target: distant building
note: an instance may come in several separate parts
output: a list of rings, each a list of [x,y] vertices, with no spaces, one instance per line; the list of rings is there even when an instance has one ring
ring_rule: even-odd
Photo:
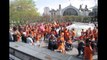
[[[91,12],[87,7],[87,6],[86,4],[84,9],[83,10],[82,5],[80,5],[79,11],[81,16],[89,16],[90,11]]]
[[[69,15],[73,15],[77,16],[81,14],[80,13],[79,10],[70,4],[70,5],[61,10],[61,15],[64,16]]]
[[[59,9],[56,10],[52,9],[50,11],[48,7],[46,7],[45,6],[44,11],[43,15],[50,15],[51,17],[60,16],[72,15],[77,16],[89,16],[90,11],[91,12],[88,8],[86,4],[85,9],[84,7],[83,9],[81,4],[79,9],[78,9],[70,4],[70,5],[66,7],[63,9],[62,10],[60,3],[59,5]]]
[[[50,11],[49,13],[50,9],[47,7],[45,7],[44,10],[43,16],[48,15],[50,15]]]
[[[50,10],[51,17],[60,16],[61,16],[61,5],[59,5],[59,9],[55,10],[54,9]]]
[[[92,12],[89,13],[89,17],[90,16],[93,18],[90,20],[94,21],[97,21],[97,19],[98,7],[96,4],[93,8],[92,6]]]
[[[89,13],[89,16],[96,16],[97,17],[98,10],[98,6],[96,4],[93,8],[92,6],[92,12]]]

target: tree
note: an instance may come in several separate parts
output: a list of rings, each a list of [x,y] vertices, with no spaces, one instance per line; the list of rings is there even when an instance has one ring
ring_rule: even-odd
[[[13,22],[16,24],[19,23],[17,24],[21,23],[20,24],[26,23],[26,21],[35,20],[35,17],[39,16],[39,13],[37,12],[37,8],[36,8],[34,3],[33,0],[14,0],[14,2],[12,1],[13,2],[9,1],[11,2],[9,6],[10,10],[9,9],[10,14],[9,12],[10,19],[10,23],[14,23]]]

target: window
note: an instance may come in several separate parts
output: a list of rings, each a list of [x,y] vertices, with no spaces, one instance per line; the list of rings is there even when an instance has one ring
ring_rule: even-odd
[[[63,16],[68,15],[78,15],[77,11],[76,10],[72,8],[69,8],[65,10],[63,14]]]

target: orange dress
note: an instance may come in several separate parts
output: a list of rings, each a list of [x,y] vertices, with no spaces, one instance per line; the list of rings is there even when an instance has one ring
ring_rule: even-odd
[[[70,44],[72,44],[72,40],[70,40],[66,41]]]
[[[17,35],[17,41],[19,42],[21,38],[20,35]]]
[[[64,33],[65,37],[68,38],[70,37],[70,33],[68,31]]]
[[[17,41],[18,43],[21,39],[21,35],[20,32],[16,31],[15,34],[17,34]]]
[[[60,39],[63,43],[65,41],[64,38],[65,37],[60,37]]]
[[[58,50],[61,50],[63,54],[65,52],[65,48],[64,43],[61,43],[60,45],[59,43]]]
[[[64,36],[64,31],[63,33],[62,31],[60,36]]]
[[[93,60],[93,59],[92,56],[93,58],[92,52],[92,48],[90,47],[85,47],[84,50],[84,56],[85,60]]]
[[[34,31],[31,31],[32,35],[33,38],[35,34]]]
[[[40,34],[37,34],[36,39],[36,41],[39,41],[41,36]]]
[[[76,31],[72,31],[72,35],[73,37],[76,36]]]
[[[62,37],[58,37],[57,40],[58,41],[62,41],[63,44],[65,40],[64,41],[64,37],[60,36]],[[61,43],[58,43],[58,47],[60,44]]]
[[[65,46],[64,47],[64,43],[62,43],[58,46],[58,50],[64,50]]]

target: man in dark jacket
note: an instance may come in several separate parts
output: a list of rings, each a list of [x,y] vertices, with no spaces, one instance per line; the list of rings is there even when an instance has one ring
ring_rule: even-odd
[[[26,43],[26,41],[27,37],[23,34],[21,35],[22,37],[22,42]]]
[[[54,34],[52,34],[49,39],[48,48],[48,49],[52,50],[57,49],[56,36],[55,38]]]
[[[84,51],[84,47],[85,45],[83,40],[80,40],[79,44],[78,42],[78,55],[76,56],[80,56],[82,54],[80,53]],[[83,52],[83,54],[84,54],[84,53]]]

